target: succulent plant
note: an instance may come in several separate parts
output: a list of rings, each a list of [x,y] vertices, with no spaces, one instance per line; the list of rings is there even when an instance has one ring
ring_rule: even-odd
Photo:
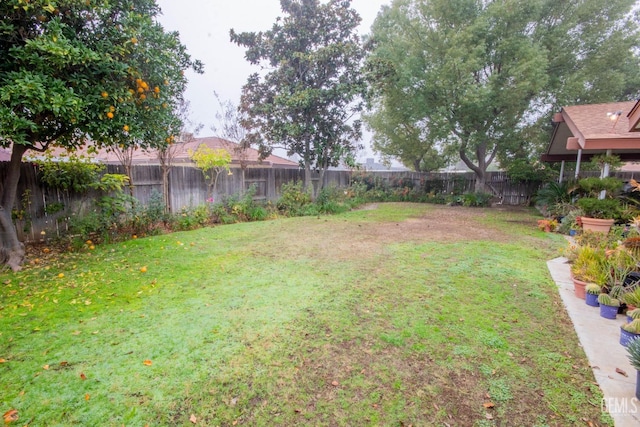
[[[623,325],[622,324],[622,328],[626,331],[630,333],[636,334],[640,334],[640,319],[634,319],[634,320],[630,322]]]
[[[631,305],[636,307],[640,307],[640,286],[634,286],[632,290],[626,291],[620,296],[620,299],[628,305]]]
[[[631,364],[636,370],[640,370],[640,338],[635,338],[628,344],[627,348],[628,354],[628,358]]]
[[[640,308],[635,308],[637,309],[627,311],[625,315],[633,319],[640,319]]]
[[[615,307],[619,307],[621,302],[617,299],[612,297],[611,295],[602,293],[598,297],[598,301],[600,304]]]
[[[601,293],[602,292],[602,288],[598,284],[592,283],[590,283],[586,285],[585,290],[588,293],[593,295],[597,295]]]

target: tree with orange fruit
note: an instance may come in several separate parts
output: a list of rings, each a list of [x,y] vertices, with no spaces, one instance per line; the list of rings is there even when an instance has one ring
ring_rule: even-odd
[[[0,4],[0,56],[4,59],[0,65],[0,147],[12,147],[11,159],[0,190],[0,262],[18,271],[23,261],[24,250],[11,219],[11,212],[16,202],[21,160],[27,151],[42,152],[53,146],[64,147],[71,151],[83,146],[110,147],[161,147],[183,127],[175,112],[186,86],[185,69],[201,70],[201,64],[191,59],[175,33],[165,32],[155,19],[160,10],[154,0],[93,0],[89,1],[65,0],[3,0]]]

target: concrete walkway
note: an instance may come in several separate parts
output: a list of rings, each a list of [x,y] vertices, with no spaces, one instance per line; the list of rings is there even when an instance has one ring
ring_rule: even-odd
[[[629,362],[626,349],[619,344],[620,326],[626,321],[625,316],[619,315],[616,320],[611,320],[600,317],[598,308],[587,306],[585,301],[574,295],[573,286],[570,276],[570,269],[566,259],[561,257],[551,260],[547,264],[552,277],[559,289],[560,295],[574,326],[581,344],[593,370],[596,379],[604,395],[603,410],[608,410],[613,418],[617,427],[635,427],[640,426],[640,401],[635,398],[636,371]],[[616,369],[624,371],[628,376],[621,375]]]

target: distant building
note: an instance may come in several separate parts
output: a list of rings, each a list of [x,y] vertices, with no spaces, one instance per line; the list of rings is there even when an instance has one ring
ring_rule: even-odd
[[[403,166],[386,165],[381,163],[377,163],[374,158],[367,158],[364,163],[359,164],[362,170],[369,171],[408,171],[409,169]]]

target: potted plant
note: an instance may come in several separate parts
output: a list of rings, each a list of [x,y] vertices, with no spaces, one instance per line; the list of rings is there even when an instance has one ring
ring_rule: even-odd
[[[621,326],[621,332],[619,341],[622,346],[627,347],[630,342],[640,337],[640,319],[635,319],[630,322],[626,323]]]
[[[571,275],[574,285],[574,292],[577,297],[585,299],[586,295],[585,287],[589,283],[594,283],[600,286],[605,285],[608,277],[606,266],[606,253],[604,249],[597,248],[587,245],[580,246],[575,249],[575,257],[570,267]]]
[[[640,319],[640,309],[635,309],[633,310],[627,310],[626,314],[627,320],[628,324],[629,323],[636,319]]]
[[[640,339],[634,339],[628,344],[626,348],[628,353],[628,358],[631,364],[637,371],[636,385],[636,389],[635,394],[636,398],[640,399]]]
[[[594,307],[599,307],[598,295],[602,293],[602,287],[594,283],[587,284],[585,289],[586,293],[585,298],[587,305]]]
[[[613,297],[609,294],[603,293],[598,296],[598,301],[600,305],[600,316],[604,318],[611,319],[616,319],[619,308],[621,304],[619,300]]]
[[[633,310],[640,306],[640,286],[637,285],[628,290],[626,288],[621,296],[621,300],[625,303],[630,310]]]
[[[607,166],[614,167],[621,165],[620,159],[616,156],[608,155],[600,155],[593,158],[592,162],[600,168],[601,172],[601,178],[593,177],[581,179],[578,184],[582,196],[577,202],[577,206],[584,211],[584,216],[581,217],[581,222],[584,230],[588,230],[605,233],[609,232],[610,228],[621,215],[621,201],[615,197],[622,189],[622,181],[614,177],[606,177],[605,169]]]

